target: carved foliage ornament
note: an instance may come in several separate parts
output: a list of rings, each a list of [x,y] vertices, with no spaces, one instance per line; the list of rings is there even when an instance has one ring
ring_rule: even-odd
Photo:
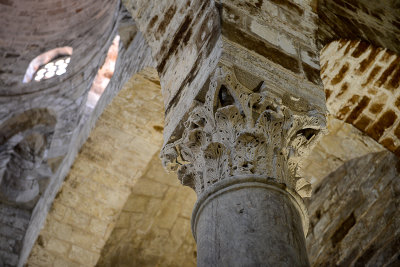
[[[315,142],[325,123],[324,115],[315,110],[301,112],[292,110],[283,104],[281,98],[275,96],[269,91],[265,82],[260,83],[256,88],[246,88],[236,78],[234,72],[226,67],[218,67],[214,73],[206,96],[205,103],[195,102],[184,125],[184,130],[180,139],[165,146],[161,154],[164,166],[169,170],[178,171],[178,176],[182,183],[193,188],[198,195],[213,184],[218,181],[232,177],[247,176],[270,178],[296,191],[302,196],[309,196],[311,189],[310,185],[305,179],[298,176],[299,164],[299,159]]]

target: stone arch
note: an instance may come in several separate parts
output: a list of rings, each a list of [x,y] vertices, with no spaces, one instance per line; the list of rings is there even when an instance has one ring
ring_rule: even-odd
[[[190,221],[193,205],[196,199],[194,191],[190,188],[182,186],[174,173],[166,173],[156,153],[149,164],[144,174],[139,178],[122,210],[115,227],[102,250],[100,258],[96,266],[154,266],[158,265],[167,266],[196,266],[196,246],[190,228]]]
[[[131,74],[146,65],[152,65],[147,46],[142,41],[142,36],[133,31],[130,41],[119,51],[124,56],[117,61],[118,75],[114,75],[108,88],[91,114],[85,113],[85,102],[89,88],[110,44],[118,29],[122,18],[119,1],[102,1],[57,3],[51,2],[31,3],[37,5],[33,7],[18,1],[0,3],[2,15],[0,21],[5,25],[21,26],[20,30],[6,26],[0,34],[3,41],[0,45],[1,55],[0,66],[0,85],[1,105],[0,118],[1,122],[28,109],[44,109],[53,110],[57,115],[57,124],[48,156],[48,161],[53,173],[47,188],[34,207],[17,207],[7,203],[0,203],[1,222],[0,229],[6,229],[0,234],[2,241],[5,236],[9,246],[0,248],[1,257],[6,265],[23,265],[27,258],[46,217],[49,208],[71,165],[76,154],[104,108],[108,104]],[[66,46],[73,47],[74,53],[68,73],[61,77],[38,83],[23,84],[22,79],[27,66],[33,57],[52,48]],[[27,21],[33,25],[39,29],[26,26]],[[31,146],[35,146],[35,141],[30,141]],[[36,16],[40,7],[40,18]],[[24,35],[26,29],[32,33]],[[45,34],[54,33],[51,37]],[[9,127],[5,127],[8,133]],[[38,140],[33,137],[29,139]]]
[[[21,265],[25,263],[36,240],[41,243],[40,238],[37,239],[42,226],[43,226],[52,203],[57,193],[62,186],[64,179],[68,173],[78,151],[88,138],[90,132],[95,126],[99,117],[132,74],[138,72],[148,66],[153,66],[150,50],[146,44],[142,35],[135,30],[135,26],[131,24],[131,19],[126,17],[120,9],[117,25],[122,25],[128,28],[128,34],[131,34],[128,41],[119,46],[119,55],[116,64],[116,70],[109,83],[106,89],[93,109],[89,111],[85,105],[86,96],[91,84],[90,84],[96,73],[99,62],[95,65],[84,70],[90,72],[90,78],[79,85],[77,89],[64,91],[59,93],[64,105],[58,105],[52,101],[52,95],[49,94],[49,106],[55,106],[57,112],[60,116],[55,135],[51,152],[51,166],[55,171],[48,187],[43,196],[40,198],[31,214],[29,225],[21,234],[24,239],[22,249],[15,248],[13,254],[19,253],[21,255],[12,255],[12,259],[18,261]],[[113,32],[107,37],[111,40],[119,29],[111,22],[110,26],[114,27]],[[72,103],[65,101],[70,94],[75,95],[72,97],[79,97],[78,100],[72,99]],[[80,73],[79,77],[83,78],[85,74]],[[162,123],[155,127],[160,129]],[[106,56],[101,54],[95,58]],[[65,86],[64,89],[72,89]],[[40,93],[38,97],[44,97]]]
[[[308,202],[310,217],[310,232],[307,238],[307,245],[312,266],[327,265],[382,265],[396,262],[396,248],[399,236],[387,228],[398,228],[398,222],[392,220],[390,212],[398,212],[397,178],[398,174],[398,159],[383,147],[393,152],[399,157],[399,139],[395,133],[400,130],[397,103],[400,73],[399,46],[398,37],[400,33],[397,25],[400,17],[400,7],[396,1],[384,1],[374,2],[362,0],[320,0],[315,2],[320,24],[318,28],[317,42],[320,49],[321,76],[326,94],[330,133],[324,137],[306,162],[305,172],[314,174],[317,169],[324,170],[319,180],[314,181],[313,195]],[[361,240],[367,244],[361,246],[354,240]],[[319,161],[322,157],[325,163],[314,163],[309,160]],[[381,215],[376,214],[383,210],[388,211]],[[381,226],[387,230],[383,232]]]
[[[173,133],[175,126],[171,119],[172,111],[179,105],[187,105],[191,101],[181,102],[185,94],[194,94],[187,99],[192,100],[199,92],[208,76],[210,69],[212,69],[216,63],[212,58],[218,55],[215,43],[220,39],[220,32],[221,28],[216,26],[219,22],[219,15],[215,8],[209,8],[213,1],[200,1],[194,2],[188,1],[192,13],[180,13],[179,17],[173,16],[186,8],[179,8],[175,5],[165,5],[166,1],[156,5],[160,10],[157,16],[148,16],[152,10],[150,1],[133,1],[131,8],[140,22],[139,26],[145,29],[144,33],[151,32],[153,27],[157,27],[158,30],[164,29],[165,34],[161,36],[157,37],[155,32],[153,42],[150,42],[152,47],[159,50],[152,53],[155,55],[163,87],[168,128],[166,132],[167,137]],[[319,84],[319,76],[314,74],[317,72],[309,66],[316,66],[315,59],[312,51],[307,51],[307,46],[299,58],[284,57],[290,63],[285,65],[288,69],[283,70],[291,72],[290,65],[291,62],[295,62],[294,66],[298,66],[293,70],[297,73],[290,77],[298,86],[298,80]],[[66,246],[71,250],[65,249],[71,254],[60,256],[62,253],[48,257],[49,260],[58,264],[65,263],[65,258],[72,259],[78,261],[77,255],[86,249],[90,252],[91,248],[83,248],[73,242],[82,242],[82,240],[78,241],[78,237],[75,234],[75,241],[69,242]],[[49,240],[42,236],[38,239],[36,249],[33,253],[37,253],[39,257],[44,254],[43,258],[50,254],[40,248],[45,246]],[[251,37],[262,33],[267,26],[252,24],[253,30],[262,29],[260,32],[253,32]],[[199,24],[194,27],[189,27],[194,16],[198,17]],[[270,63],[285,64],[285,62],[278,57],[273,59]],[[298,6],[294,5],[295,7],[289,5],[289,8],[293,8],[294,12],[302,13]],[[188,60],[184,62],[179,62],[182,55],[188,56]],[[77,185],[72,178],[69,184],[72,188]],[[152,129],[159,131],[161,126],[155,124]],[[98,116],[103,109],[98,108],[94,117]],[[89,259],[92,263],[93,258],[93,254],[87,253]],[[203,32],[206,37],[211,36],[210,39],[202,40]],[[293,49],[289,44],[287,48],[291,53]],[[167,24],[169,20],[174,21],[178,23]],[[109,92],[108,97],[112,98],[113,92]],[[261,44],[264,39],[257,36],[256,41],[262,39]],[[298,52],[305,47],[301,47],[296,50]],[[71,227],[65,227],[67,233]],[[284,5],[285,1],[277,1]],[[303,77],[304,72],[306,72],[307,77]],[[207,23],[211,21],[211,28]],[[177,71],[179,75],[175,75],[174,71]],[[300,89],[309,89],[304,86]],[[267,57],[268,53],[261,55]],[[165,16],[171,16],[167,20]],[[208,31],[202,31],[202,27]],[[85,247],[87,244],[79,244]],[[285,55],[281,52],[280,57]],[[282,70],[281,65],[277,68]],[[162,15],[164,19],[158,18]],[[195,90],[188,90],[191,88],[195,88]],[[102,104],[107,103],[106,99]],[[210,12],[203,11],[209,9]],[[179,122],[179,118],[174,120]],[[63,244],[59,246],[63,249]],[[204,4],[202,7],[200,3]],[[258,47],[251,47],[255,49]]]

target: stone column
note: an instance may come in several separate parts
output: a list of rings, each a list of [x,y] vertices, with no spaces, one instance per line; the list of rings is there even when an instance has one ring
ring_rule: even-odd
[[[193,188],[199,196],[192,215],[192,230],[197,243],[198,266],[309,266],[305,245],[305,235],[308,223],[306,212],[301,198],[310,194],[311,188],[305,179],[300,177],[298,173],[300,158],[314,143],[324,126],[325,119],[323,115],[302,99],[291,96],[284,91],[274,90],[265,82],[243,71],[219,63],[211,77],[208,89],[202,101],[195,101],[187,115],[180,133],[176,135],[174,140],[165,145],[161,154],[165,165],[170,169],[178,172],[178,176],[182,183]]]

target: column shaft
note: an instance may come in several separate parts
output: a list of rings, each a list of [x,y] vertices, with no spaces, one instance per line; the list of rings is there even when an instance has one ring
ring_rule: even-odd
[[[211,192],[204,197],[200,197],[193,214],[193,231],[196,237],[198,256],[197,262],[199,267],[204,266],[309,266],[306,248],[301,216],[298,204],[288,192],[280,188],[275,184],[252,181],[248,179],[240,179],[229,185],[224,180],[224,187],[220,190],[221,184],[215,187],[218,191]]]

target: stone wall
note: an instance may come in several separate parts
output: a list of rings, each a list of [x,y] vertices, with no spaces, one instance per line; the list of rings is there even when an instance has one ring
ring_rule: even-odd
[[[3,265],[14,265],[22,247],[19,265],[23,265],[33,246],[29,265],[95,265],[107,238],[120,218],[100,264],[133,260],[129,256],[119,259],[119,253],[128,254],[128,247],[140,252],[148,244],[150,259],[137,259],[142,263],[151,264],[165,259],[154,256],[157,244],[142,243],[135,238],[140,236],[149,241],[155,234],[170,250],[193,252],[188,235],[182,236],[171,243],[168,239],[180,227],[187,227],[187,216],[182,215],[172,227],[160,226],[158,222],[172,206],[177,206],[175,199],[176,184],[157,180],[156,188],[165,188],[162,195],[150,195],[145,186],[154,182],[155,176],[143,176],[131,197],[157,203],[154,209],[136,211],[130,204],[119,214],[130,193],[127,189],[135,183],[128,178],[138,178],[158,146],[158,140],[164,125],[161,118],[162,104],[152,107],[149,103],[162,102],[161,95],[147,96],[155,91],[142,88],[162,85],[165,114],[165,143],[181,134],[183,122],[194,101],[204,102],[211,75],[219,63],[230,69],[241,85],[252,91],[261,84],[291,108],[321,114],[325,113],[325,98],[320,77],[317,41],[324,45],[330,39],[340,37],[362,38],[398,52],[398,5],[392,1],[381,1],[366,7],[368,0],[320,0],[318,6],[314,0],[228,1],[171,1],[129,0],[123,1],[143,35],[138,34],[126,11],[121,11],[117,1],[35,1],[31,2],[2,0],[0,14],[0,71],[0,176],[7,170],[9,158],[7,154],[11,132],[17,138],[36,131],[44,135],[46,155],[39,170],[50,172],[40,183],[39,197],[23,205],[15,205],[2,198],[0,213],[8,216],[0,225],[8,231],[0,231],[0,255]],[[322,71],[330,113],[355,126],[398,155],[400,151],[400,133],[399,58],[392,52],[355,41],[337,41],[323,50]],[[315,184],[343,162],[375,149],[380,150],[344,126],[332,127],[334,133],[343,137],[351,133],[360,149],[346,154],[347,148],[338,146],[338,151],[332,151],[339,139],[319,147],[303,169],[313,175]],[[68,73],[39,83],[22,84],[23,75],[31,59],[49,49],[67,45],[74,48]],[[123,34],[115,75],[94,110],[86,108],[87,94],[109,46],[118,30]],[[126,93],[123,97],[117,97],[111,113],[105,113],[97,131],[107,142],[89,140],[54,203],[54,199],[79,149],[105,107],[119,91],[125,80],[144,66],[156,66],[161,79],[152,71],[143,73],[138,79],[143,96],[132,99],[135,94]],[[152,227],[140,233],[126,224],[127,218],[150,218],[157,209]],[[101,162],[126,179],[123,186],[110,182],[98,172]],[[117,137],[135,148],[131,150],[113,143]],[[193,259],[182,256],[165,260],[172,264]],[[325,165],[316,163],[318,156],[330,158]],[[117,130],[109,131],[110,122],[115,124]],[[143,36],[152,50],[153,62]],[[121,199],[109,196],[120,192]],[[105,226],[107,231],[90,229]],[[37,238],[45,219],[46,226]],[[115,250],[110,245],[121,242]],[[315,171],[323,165],[326,171]],[[126,239],[121,239],[121,233],[127,234]],[[120,133],[132,128],[132,133]],[[53,212],[46,218],[50,206]],[[342,13],[354,18],[349,20]],[[113,206],[102,210],[107,205]]]
[[[136,73],[144,67],[153,65],[149,49],[145,43],[143,38],[139,33],[132,41],[126,49],[120,46],[119,57],[116,64],[116,75],[113,75],[105,91],[96,106],[94,110],[90,110],[84,114],[77,129],[73,133],[72,145],[68,146],[67,154],[62,161],[58,161],[59,167],[48,188],[43,197],[40,199],[33,212],[31,220],[24,239],[24,246],[20,256],[20,264],[25,262],[31,251],[33,245],[38,236],[40,229],[42,228],[48,212],[58,191],[62,185],[63,180],[68,173],[73,162],[79,150],[88,137],[91,130],[94,126],[98,118],[106,106],[110,103],[114,96],[118,93],[125,81],[131,77],[132,73]],[[135,60],[125,57],[126,54],[133,55]]]
[[[39,1],[28,3],[21,1],[1,1],[0,19],[3,26],[0,32],[0,55],[0,148],[1,156],[0,171],[2,188],[1,207],[2,213],[8,213],[10,209],[15,210],[14,215],[19,229],[14,233],[10,233],[6,241],[7,251],[0,249],[4,265],[15,265],[15,259],[7,261],[20,253],[26,257],[44,219],[49,205],[68,170],[71,162],[79,146],[78,137],[82,128],[87,93],[117,29],[119,7],[116,1],[108,1],[100,8],[92,8],[88,5],[76,2],[47,2]],[[75,48],[66,74],[38,82],[23,83],[24,74],[31,60],[42,53],[60,46],[71,46]],[[14,202],[3,193],[14,191],[15,195],[29,191],[30,178],[38,188],[29,202]],[[21,184],[11,189],[3,177],[10,174],[13,167],[25,173],[15,173]],[[34,161],[30,161],[27,153],[17,149],[17,147],[28,149],[41,143],[41,151],[35,154]],[[20,139],[30,142],[30,146],[17,146]],[[14,255],[5,256],[8,252],[11,245]],[[71,12],[67,18],[63,14],[66,10]],[[18,160],[18,155],[25,155],[24,160]],[[81,27],[83,20],[91,22]],[[11,167],[10,161],[14,156],[14,161]],[[39,166],[29,171],[35,164]],[[25,223],[28,216],[30,223]],[[69,26],[74,25],[74,31]],[[109,12],[104,11],[105,6]],[[24,184],[22,179],[27,179]],[[88,38],[84,39],[85,34]]]
[[[146,173],[138,179],[118,219],[111,235],[102,251],[102,255],[97,266],[190,266],[196,266],[196,246],[191,231],[190,222],[193,206],[196,199],[196,195],[193,190],[180,184],[175,173],[166,173],[157,154],[152,160]]]
[[[398,266],[399,262],[400,228],[400,219],[398,215],[400,211],[400,160],[390,152],[385,151],[377,153],[372,153],[349,161],[328,176],[314,189],[313,196],[309,201],[310,229],[307,239],[307,246],[312,266]]]
[[[16,266],[18,261],[20,251],[22,247],[24,235],[29,223],[31,215],[29,211],[12,207],[12,206],[1,204],[0,211],[0,266]]]
[[[76,77],[74,82],[68,81],[72,86],[82,83],[86,79],[90,79],[88,75],[91,71],[97,72],[97,68],[88,68],[92,64],[96,65],[102,54],[99,49],[110,36],[119,7],[116,0],[88,1],[84,2],[78,1],[65,1],[61,0],[55,1],[33,1],[29,2],[17,0],[18,1],[1,1],[0,21],[3,26],[0,32],[0,58],[0,89],[1,95],[6,95],[24,94],[45,89],[54,86],[69,77],[82,72],[87,67],[85,77]],[[22,84],[22,80],[31,60],[43,53],[54,48],[68,46],[74,49],[72,58],[67,75],[39,83]]]
[[[131,187],[135,185],[137,178],[141,176],[148,163],[161,146],[162,140],[163,110],[159,84],[154,69],[147,69],[139,74],[134,75],[112,101],[101,116],[87,141],[83,146],[61,188],[54,200],[44,226],[32,249],[30,256],[27,262],[27,266],[92,266],[96,264],[102,249],[114,227],[120,212],[130,193]]]
[[[373,46],[361,41],[352,41],[340,40],[331,43],[322,50],[321,55],[321,73],[327,97],[327,105],[329,112],[338,118],[353,125],[371,137],[391,151],[400,157],[400,90],[400,57],[389,50]]]

